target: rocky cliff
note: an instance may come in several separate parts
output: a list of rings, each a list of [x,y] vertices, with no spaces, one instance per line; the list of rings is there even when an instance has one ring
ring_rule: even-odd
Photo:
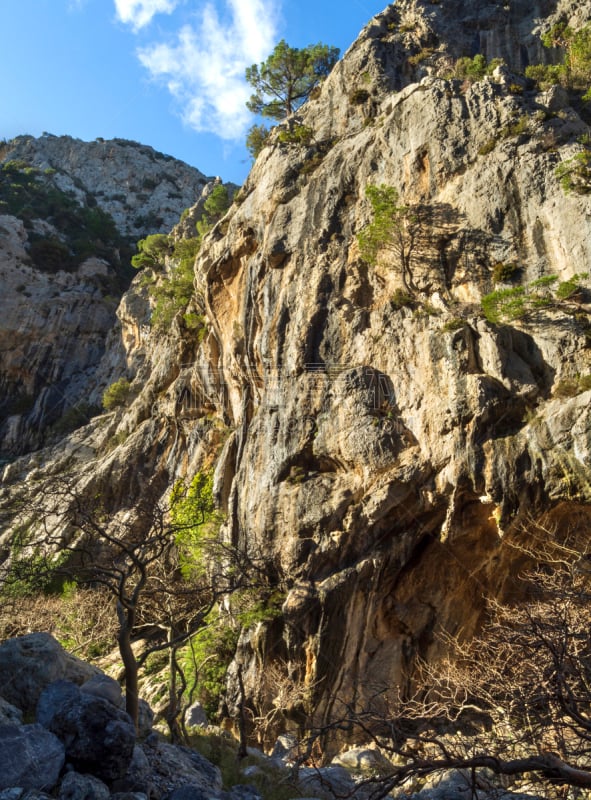
[[[0,147],[0,275],[2,282],[0,337],[0,459],[37,449],[43,444],[84,423],[100,408],[101,395],[109,375],[97,375],[109,331],[113,342],[117,341],[117,306],[134,273],[129,262],[138,238],[173,227],[184,208],[193,207],[214,181],[192,167],[139,144],[122,140],[86,142],[47,134],[38,139],[20,136]]]
[[[556,171],[584,149],[580,137],[589,134],[588,109],[559,86],[543,92],[519,73],[524,64],[552,57],[539,45],[539,35],[561,18],[577,26],[591,17],[590,3],[570,0],[507,3],[401,0],[371,21],[311,102],[274,132],[227,215],[211,232],[195,263],[195,290],[204,304],[207,326],[197,337],[177,319],[167,336],[153,337],[134,316],[140,290],[132,286],[120,312],[130,363],[138,364],[129,407],[99,418],[52,451],[16,461],[4,471],[8,484],[75,470],[80,493],[101,490],[115,509],[137,498],[156,474],[171,482],[214,464],[217,497],[225,518],[222,535],[260,559],[285,595],[281,615],[244,631],[229,675],[228,706],[237,702],[240,664],[250,704],[259,709],[270,709],[283,681],[299,688],[283,724],[330,721],[339,697],[362,706],[377,689],[409,680],[416,657],[437,658],[440,632],[468,636],[476,630],[485,599],[508,592],[516,551],[509,545],[538,520],[560,533],[589,526],[591,446],[588,270],[591,259],[591,205],[588,194],[564,191]],[[393,253],[381,252],[373,265],[361,257],[357,236],[373,218],[367,186],[393,186],[412,223]],[[456,58],[478,53],[507,60],[495,73],[474,81],[454,79],[448,68]],[[407,281],[400,270],[400,247],[406,248]]]

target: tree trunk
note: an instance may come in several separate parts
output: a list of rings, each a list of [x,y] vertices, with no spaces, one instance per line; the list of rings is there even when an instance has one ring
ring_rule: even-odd
[[[126,610],[118,601],[117,610],[119,621],[118,644],[119,650],[124,666],[125,676],[126,710],[138,731],[139,710],[138,668],[131,644],[131,633],[133,625],[133,612]]]

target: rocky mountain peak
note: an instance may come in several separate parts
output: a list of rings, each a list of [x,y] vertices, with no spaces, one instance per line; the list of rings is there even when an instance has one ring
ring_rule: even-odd
[[[83,205],[90,193],[99,208],[111,215],[121,233],[138,239],[150,232],[165,232],[178,222],[180,212],[195,203],[206,184],[214,180],[205,176],[198,170],[180,161],[139,143],[123,139],[83,141],[67,136],[44,135],[40,137],[20,136],[5,144],[0,151],[0,163],[12,160],[21,161],[44,172],[51,172],[52,182],[60,191],[72,194]]]
[[[208,232],[194,262],[195,295],[202,316],[192,328],[182,306],[165,333],[146,328],[142,277],[135,281],[119,309],[132,389],[126,402],[69,437],[56,450],[17,460],[4,471],[16,494],[32,475],[36,486],[73,464],[79,494],[102,492],[114,513],[142,496],[143,487],[157,478],[166,504],[174,481],[205,473],[212,479],[221,540],[242,550],[272,578],[282,603],[242,630],[228,673],[223,704],[237,715],[245,696],[255,716],[273,708],[278,727],[330,726],[338,697],[365,707],[377,690],[410,683],[418,658],[435,661],[443,655],[446,635],[469,637],[478,629],[487,601],[508,595],[519,559],[513,546],[535,525],[566,537],[573,517],[586,529],[591,523],[590,301],[591,215],[589,188],[589,113],[580,90],[560,85],[542,86],[521,74],[525,64],[561,56],[542,49],[537,35],[561,18],[576,26],[590,19],[590,2],[483,2],[400,0],[372,20],[307,105],[276,127],[227,213]],[[363,254],[363,235],[377,219],[371,191],[381,190],[393,201],[373,258]],[[497,70],[457,77],[457,59],[477,55],[506,60]],[[285,686],[294,688],[289,702],[281,706]],[[583,182],[568,186],[569,169]]]

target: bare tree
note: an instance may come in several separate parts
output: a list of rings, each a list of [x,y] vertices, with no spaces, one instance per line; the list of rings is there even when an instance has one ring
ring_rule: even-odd
[[[372,800],[383,798],[410,778],[450,769],[466,770],[476,778],[476,771],[485,769],[514,779],[532,777],[544,785],[544,797],[559,797],[562,786],[591,789],[591,570],[584,542],[549,539],[555,532],[548,527],[531,524],[517,548],[529,566],[519,579],[519,603],[489,602],[488,620],[478,638],[468,643],[448,639],[449,655],[441,664],[420,664],[411,695],[393,687],[377,687],[372,700],[362,709],[343,701],[333,724],[314,731],[308,749],[316,738],[324,751],[329,740],[344,732],[353,740],[374,742],[396,765],[378,780],[370,781]]]
[[[169,704],[167,719],[173,738],[180,738],[179,718],[181,694],[186,686],[178,659],[178,652],[207,622],[207,617],[222,598],[261,581],[261,571],[245,553],[224,544],[217,538],[217,530],[204,529],[199,551],[200,564],[187,573],[187,553],[183,555],[182,536],[204,525],[207,516],[202,512],[199,519],[174,520],[154,489],[146,491],[142,499],[131,508],[108,514],[99,495],[90,498],[76,491],[74,481],[62,478],[25,501],[21,497],[16,538],[12,542],[12,556],[5,562],[2,583],[5,593],[24,583],[33,588],[47,587],[49,582],[74,580],[78,585],[101,589],[112,600],[117,621],[116,640],[124,667],[127,711],[137,726],[139,710],[138,680],[140,670],[150,655],[159,651],[169,650]]]

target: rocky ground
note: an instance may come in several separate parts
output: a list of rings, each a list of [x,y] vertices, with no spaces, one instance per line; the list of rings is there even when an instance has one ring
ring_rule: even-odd
[[[387,774],[390,763],[378,750],[358,748],[345,751],[328,767],[318,768],[297,766],[298,743],[291,737],[280,737],[270,757],[251,749],[241,769],[237,760],[235,771],[244,781],[224,788],[221,770],[192,748],[167,743],[163,736],[152,730],[153,713],[143,700],[137,732],[124,709],[125,701],[118,683],[99,670],[67,653],[50,635],[39,633],[4,641],[0,648],[0,800],[191,800],[272,800],[289,797],[295,800],[329,800],[345,797],[367,800],[380,795],[378,775]],[[485,800],[496,798],[535,800],[534,795],[503,792],[484,776],[478,776],[474,794],[470,795],[472,779],[468,774],[448,772],[428,780],[422,790],[409,794],[408,790],[388,796],[413,800],[454,800],[470,796]]]

